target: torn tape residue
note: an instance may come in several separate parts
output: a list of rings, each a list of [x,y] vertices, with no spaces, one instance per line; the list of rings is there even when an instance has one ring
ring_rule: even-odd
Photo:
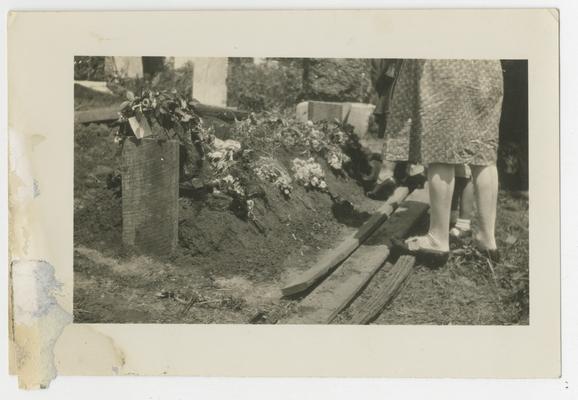
[[[56,377],[57,373],[54,361],[54,347],[65,326],[72,322],[72,316],[63,309],[58,303],[56,297],[62,285],[56,280],[53,266],[46,261],[38,260],[14,260],[11,265],[12,295],[12,322],[13,359],[19,378],[20,388],[31,389],[48,387],[50,381]]]

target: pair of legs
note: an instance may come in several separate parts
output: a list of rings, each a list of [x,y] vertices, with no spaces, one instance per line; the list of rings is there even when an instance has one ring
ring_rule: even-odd
[[[455,166],[451,164],[432,163],[428,168],[428,182],[430,201],[430,220],[429,235],[434,249],[445,251],[449,251],[449,231],[451,207],[455,183]],[[479,217],[479,229],[475,238],[481,248],[491,250],[496,249],[495,232],[498,186],[498,174],[495,164],[486,166],[471,166],[474,191]]]

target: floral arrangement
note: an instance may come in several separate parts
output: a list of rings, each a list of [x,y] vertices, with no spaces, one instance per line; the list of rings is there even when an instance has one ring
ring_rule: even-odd
[[[336,172],[340,172],[350,159],[343,150],[349,146],[356,144],[357,139],[353,133],[352,127],[337,121],[326,121],[315,123],[311,121],[304,123],[265,113],[260,115],[251,114],[249,118],[236,124],[233,130],[233,135],[250,148],[262,148],[269,155],[283,148],[300,152],[309,156],[318,156],[324,158],[331,168]]]
[[[233,194],[238,197],[243,197],[247,194],[245,190],[241,184],[239,179],[234,177],[230,174],[223,177],[218,178],[211,181],[211,187],[213,188],[213,192],[222,192],[228,194]]]
[[[312,121],[308,121],[306,124],[302,124],[301,129],[289,129],[282,133],[279,138],[287,147],[301,146],[306,148],[310,155],[316,155],[324,158],[330,167],[336,172],[342,172],[344,164],[350,162],[350,158],[344,153],[343,148],[348,144],[351,139],[351,133],[347,133],[342,129],[342,125],[336,122],[331,123],[323,122],[316,125]]]
[[[231,126],[230,139],[224,140],[216,137],[211,128],[206,128],[195,110],[196,101],[179,95],[175,90],[156,92],[145,90],[138,96],[129,93],[125,102],[121,104],[115,137],[117,143],[122,144],[127,137],[135,136],[136,128],[144,126],[151,135],[154,127],[155,136],[164,135],[169,139],[178,139],[188,152],[196,150],[208,163],[201,167],[209,174],[203,173],[210,179],[205,183],[215,192],[221,192],[233,198],[237,208],[247,219],[254,219],[254,200],[245,186],[248,176],[255,175],[262,181],[275,186],[284,197],[290,198],[293,191],[293,180],[307,188],[329,193],[322,166],[316,160],[323,159],[334,173],[344,173],[344,167],[352,160],[346,153],[347,148],[357,140],[350,126],[335,121],[314,123],[310,121],[304,123],[265,113],[259,115],[253,114],[243,121],[237,121]],[[293,154],[297,153],[303,156],[292,160],[293,179],[286,170],[277,160],[279,154],[288,151]]]
[[[197,102],[193,99],[188,99],[178,94],[177,90],[155,92],[145,89],[140,96],[136,96],[131,92],[127,92],[127,100],[120,105],[119,118],[117,122],[118,129],[115,136],[115,141],[121,143],[128,137],[134,136],[134,120],[142,116],[141,123],[158,126],[163,133],[169,138],[177,138],[183,143],[187,141],[184,135],[188,135],[194,143],[199,143],[207,139],[203,134],[202,120],[197,114],[194,107]]]
[[[310,158],[307,160],[297,158],[293,160],[293,169],[296,180],[307,188],[316,189],[323,191],[327,191],[327,186],[324,173],[319,163],[315,162],[314,158]]]
[[[274,160],[268,157],[261,157],[255,170],[256,175],[261,179],[268,182],[273,183],[286,198],[289,198],[292,191],[292,180],[285,170]]]

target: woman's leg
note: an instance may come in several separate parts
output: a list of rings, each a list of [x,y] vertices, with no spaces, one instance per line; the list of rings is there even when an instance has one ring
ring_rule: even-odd
[[[486,249],[496,249],[495,230],[498,190],[498,175],[496,165],[490,165],[488,166],[471,166],[476,200],[479,218],[479,230],[476,237],[480,245]]]
[[[429,236],[433,239],[439,250],[449,251],[449,229],[451,205],[455,181],[455,167],[451,164],[434,163],[428,166],[428,186],[430,201],[430,219]]]

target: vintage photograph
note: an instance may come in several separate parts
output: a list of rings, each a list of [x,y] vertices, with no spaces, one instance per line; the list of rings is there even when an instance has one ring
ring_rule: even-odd
[[[446,325],[529,325],[528,62],[523,59],[428,59],[242,58],[82,56],[74,56],[74,323]]]

